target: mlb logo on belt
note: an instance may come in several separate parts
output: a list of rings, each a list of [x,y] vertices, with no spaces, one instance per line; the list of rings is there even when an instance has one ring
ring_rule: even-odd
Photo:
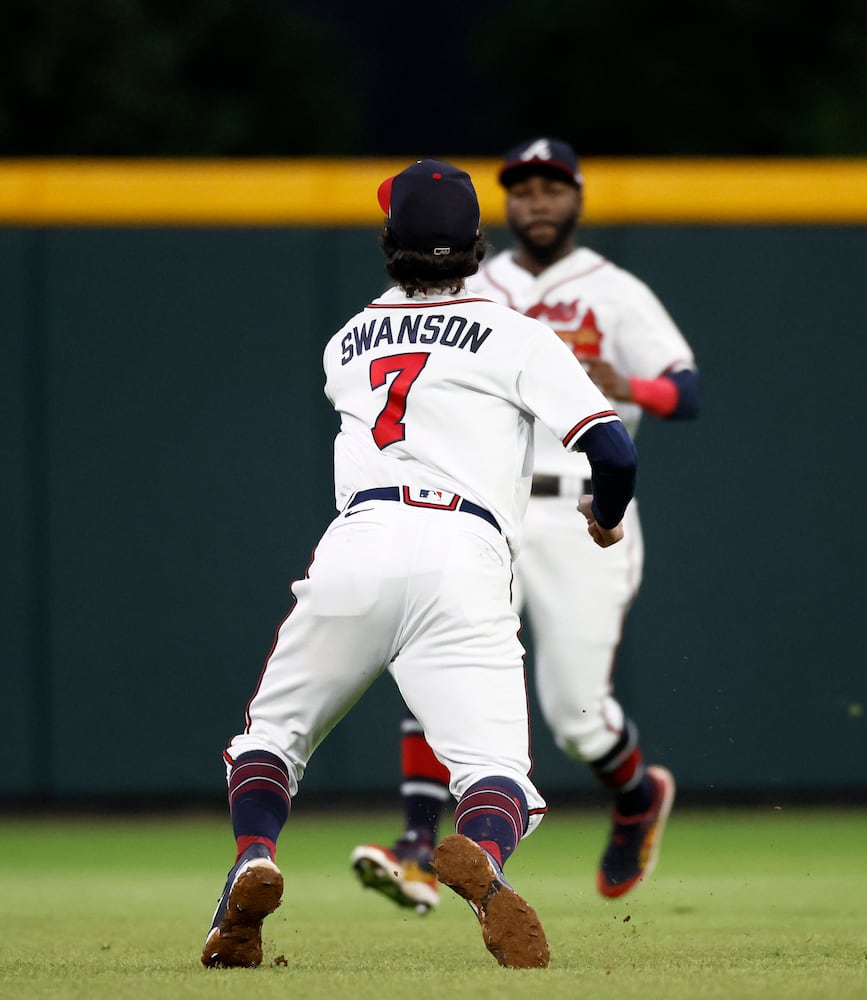
[[[460,497],[453,493],[437,489],[404,486],[403,491],[403,498],[405,503],[410,505],[430,507],[453,510],[457,507]]]

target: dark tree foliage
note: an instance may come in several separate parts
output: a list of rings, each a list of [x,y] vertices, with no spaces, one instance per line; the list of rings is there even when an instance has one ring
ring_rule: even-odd
[[[356,145],[363,122],[363,92],[352,87],[353,58],[315,19],[286,5],[212,0],[5,0],[2,19],[8,29],[0,33],[0,155],[152,155],[156,156],[340,154]]]
[[[0,156],[103,156],[498,155],[520,138],[548,132],[569,138],[583,155],[863,155],[867,153],[867,8],[863,0],[592,0],[470,0],[465,5],[421,6],[402,0],[212,0],[4,0],[0,38]]]
[[[501,73],[504,65],[514,66],[500,102],[491,109],[497,131],[526,131],[566,133],[585,154],[608,155],[838,155],[867,153],[867,5],[861,0],[671,0],[661,3],[637,0],[549,0],[536,5],[512,2],[493,23],[481,44],[480,61],[487,73]]]

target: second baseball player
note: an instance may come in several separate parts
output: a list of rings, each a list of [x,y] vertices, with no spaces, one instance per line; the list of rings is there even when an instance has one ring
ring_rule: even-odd
[[[625,514],[626,541],[612,550],[599,550],[574,522],[575,502],[586,490],[590,469],[583,455],[566,452],[543,426],[536,434],[534,472],[522,551],[514,566],[513,598],[532,624],[536,689],[543,714],[560,749],[569,757],[586,763],[612,798],[611,825],[595,879],[599,893],[613,898],[633,890],[652,873],[676,790],[669,770],[644,763],[637,726],[614,696],[613,669],[626,615],[641,583],[644,553],[638,506],[634,499]],[[699,407],[698,371],[692,350],[663,305],[643,281],[576,241],[577,226],[583,209],[584,183],[575,149],[562,139],[539,137],[524,141],[508,152],[499,172],[514,246],[496,255],[467,283],[468,290],[551,325],[615,407],[634,438],[643,412],[665,421],[694,419]],[[361,844],[352,852],[351,863],[362,884],[422,914],[437,904],[440,890],[429,866],[440,817],[448,798],[448,774],[428,748],[419,722],[409,714],[402,723],[401,762],[405,829],[393,845]]]

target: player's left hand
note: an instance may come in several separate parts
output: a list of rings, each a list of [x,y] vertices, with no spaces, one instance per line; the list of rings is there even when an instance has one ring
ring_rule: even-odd
[[[628,379],[615,369],[613,365],[598,358],[591,357],[582,359],[582,363],[590,378],[603,393],[610,399],[621,401],[630,401],[632,397],[631,387]]]
[[[624,537],[624,530],[621,523],[612,528],[604,528],[598,524],[592,510],[593,494],[584,494],[579,499],[577,510],[587,519],[588,532],[598,546],[605,548],[617,543]]]

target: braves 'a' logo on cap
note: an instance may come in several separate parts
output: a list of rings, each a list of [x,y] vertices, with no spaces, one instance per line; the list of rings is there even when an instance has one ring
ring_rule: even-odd
[[[500,183],[507,188],[520,179],[537,174],[567,181],[580,188],[583,180],[578,168],[577,156],[571,146],[565,141],[551,137],[542,136],[528,139],[512,148],[506,155],[499,176]]]
[[[547,139],[541,138],[536,140],[523,150],[520,154],[520,160],[529,161],[534,159],[545,160],[552,160],[553,154],[550,143]]]

